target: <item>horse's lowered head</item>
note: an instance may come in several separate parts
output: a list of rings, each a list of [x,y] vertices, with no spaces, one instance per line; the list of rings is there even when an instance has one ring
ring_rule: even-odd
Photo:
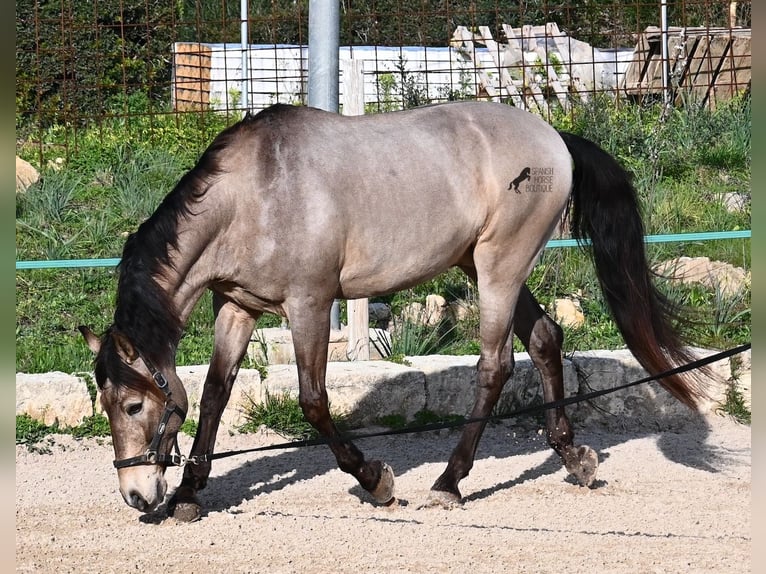
[[[152,362],[132,344],[128,338],[112,327],[100,338],[88,328],[82,326],[78,328],[95,355],[95,376],[100,395],[100,403],[109,420],[115,456],[114,464],[118,471],[120,491],[127,504],[144,512],[153,511],[164,499],[167,488],[165,472],[167,466],[183,464],[183,457],[179,454],[176,438],[188,407],[186,391],[176,374],[173,360],[166,364]]]

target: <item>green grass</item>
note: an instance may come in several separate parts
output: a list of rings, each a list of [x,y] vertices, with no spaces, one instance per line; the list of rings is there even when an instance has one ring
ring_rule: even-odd
[[[73,427],[61,426],[58,422],[48,425],[26,414],[16,415],[16,445],[24,445],[32,452],[46,454],[50,452],[50,448],[44,439],[55,434],[70,434],[76,438],[91,437],[110,437],[110,428],[108,419],[99,413],[83,418],[81,423]]]

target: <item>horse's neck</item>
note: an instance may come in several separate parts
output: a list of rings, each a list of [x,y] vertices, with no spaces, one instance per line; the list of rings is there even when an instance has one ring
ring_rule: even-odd
[[[157,279],[157,283],[167,294],[180,318],[181,322],[185,326],[190,315],[200,298],[216,276],[216,266],[219,262],[215,255],[218,236],[219,220],[226,211],[226,206],[221,205],[216,196],[205,195],[194,207],[194,215],[184,218],[180,218],[177,224],[177,247],[168,249],[169,263]]]
[[[195,272],[194,263],[188,263],[169,269],[166,273],[156,279],[157,283],[167,295],[178,315],[182,325],[186,325],[191,313],[207,287],[207,283],[200,274]]]

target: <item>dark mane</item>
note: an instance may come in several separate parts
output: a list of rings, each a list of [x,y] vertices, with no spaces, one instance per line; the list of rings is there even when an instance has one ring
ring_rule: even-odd
[[[118,268],[119,276],[115,311],[112,328],[127,336],[139,352],[154,363],[161,363],[161,359],[174,350],[181,337],[183,329],[178,313],[167,295],[155,280],[173,266],[169,254],[171,249],[178,249],[178,224],[181,219],[194,217],[193,205],[199,201],[219,175],[223,173],[222,156],[228,145],[253,121],[249,116],[220,133],[202,155],[195,166],[183,176],[154,212],[126,241]],[[113,380],[125,380],[121,377]]]

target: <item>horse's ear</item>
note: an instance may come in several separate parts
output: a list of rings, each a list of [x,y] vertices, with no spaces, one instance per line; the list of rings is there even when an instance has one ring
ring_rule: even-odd
[[[90,349],[97,355],[101,346],[101,342],[99,337],[92,331],[86,326],[78,326],[78,329],[81,333]]]
[[[125,363],[131,364],[138,358],[138,354],[131,342],[123,335],[115,331],[111,331],[111,336],[115,344],[118,354]]]

